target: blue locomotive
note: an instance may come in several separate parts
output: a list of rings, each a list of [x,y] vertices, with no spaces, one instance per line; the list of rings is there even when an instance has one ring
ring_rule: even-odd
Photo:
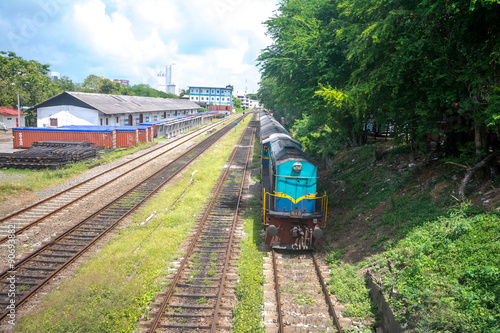
[[[263,193],[263,215],[266,228],[266,243],[274,248],[298,250],[305,250],[313,248],[317,242],[323,235],[323,229],[326,223],[327,207],[327,198],[326,194],[319,196],[317,192],[317,168],[303,151],[300,143],[294,139],[286,129],[267,112],[261,111],[260,117],[261,170]]]

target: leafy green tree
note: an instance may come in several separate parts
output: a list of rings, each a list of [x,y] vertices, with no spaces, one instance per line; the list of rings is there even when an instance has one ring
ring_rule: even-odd
[[[233,96],[233,104],[236,109],[241,109],[242,107],[242,101],[240,100],[235,96]]]
[[[258,94],[254,93],[248,93],[247,95],[250,99],[254,100],[258,100]]]
[[[119,82],[113,81],[107,78],[101,77],[91,74],[84,79],[82,86],[84,92],[94,93],[109,94],[120,94],[122,90],[122,86]]]
[[[429,133],[445,135],[447,149],[451,152],[474,141],[477,155],[484,151],[486,130],[497,132],[500,124],[498,92],[496,87],[500,87],[500,37],[500,26],[495,22],[500,15],[500,4],[494,0],[451,0],[440,2],[429,0],[387,1],[370,0],[282,0],[275,16],[266,22],[268,33],[274,43],[262,51],[258,59],[261,67],[262,77],[258,94],[265,107],[274,110],[277,116],[284,116],[287,124],[308,115],[308,121],[299,123],[313,131],[321,131],[322,125],[327,125],[334,135],[340,135],[346,145],[359,145],[365,141],[367,125],[392,125],[394,138],[408,140],[415,148],[422,147]],[[456,125],[443,127],[442,120],[455,119]]]
[[[46,75],[49,71],[49,65],[41,64],[33,60],[28,61],[18,56],[13,52],[8,52],[0,51],[0,105],[17,108],[17,92],[19,91],[21,106],[32,106],[42,101],[48,97],[46,93],[50,84],[50,80]]]
[[[163,92],[155,89],[151,87],[147,84],[139,84],[131,87],[131,89],[134,95],[139,96],[153,97],[170,98],[180,98],[177,95]]]
[[[85,78],[83,82],[81,87],[84,92],[94,93],[98,93],[100,88],[100,83],[102,78],[96,75],[92,74],[91,74]]]

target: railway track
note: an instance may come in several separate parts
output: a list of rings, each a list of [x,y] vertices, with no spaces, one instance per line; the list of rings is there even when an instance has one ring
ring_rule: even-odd
[[[194,146],[153,174],[140,182],[130,189],[89,216],[85,218],[53,240],[16,263],[12,263],[8,269],[0,273],[0,299],[0,305],[3,309],[0,320],[4,319],[9,313],[13,304],[16,308],[23,303],[32,295],[49,281],[59,272],[80,256],[141,204],[153,195],[167,182],[181,171],[190,163],[226,133],[233,128],[231,123]]]
[[[275,304],[276,310],[266,311],[265,323],[268,332],[286,333],[293,332],[301,333],[318,332],[342,332],[342,328],[329,295],[323,276],[322,268],[318,264],[313,252],[291,253],[279,253],[273,250],[267,264],[272,269],[268,276],[268,285],[274,285]]]
[[[40,223],[86,198],[91,196],[98,191],[126,176],[134,172],[141,174],[141,170],[148,168],[154,161],[196,137],[214,129],[219,123],[198,130],[153,149],[146,153],[120,164],[82,182],[57,193],[47,198],[42,200],[0,219],[0,245],[6,243],[9,235],[13,234],[17,236]]]
[[[213,191],[213,197],[207,206],[204,214],[200,214],[199,226],[171,283],[156,311],[150,313],[155,318],[141,324],[145,331],[152,332],[184,332],[188,331],[205,332],[232,332],[232,309],[235,300],[234,291],[234,284],[237,277],[236,266],[231,264],[236,234],[237,225],[239,220],[241,198],[245,182],[248,164],[251,158],[256,125],[254,121],[252,126],[247,127],[239,143],[229,158],[228,166],[219,180]]]

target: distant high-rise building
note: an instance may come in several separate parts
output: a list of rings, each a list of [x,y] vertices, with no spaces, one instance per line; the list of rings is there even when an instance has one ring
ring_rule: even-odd
[[[167,93],[176,94],[176,84],[175,67],[175,63],[173,63],[165,67],[165,72],[161,71],[157,74],[157,90],[162,91]]]

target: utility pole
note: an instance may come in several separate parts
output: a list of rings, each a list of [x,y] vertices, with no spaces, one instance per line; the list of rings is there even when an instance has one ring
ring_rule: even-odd
[[[20,98],[19,87],[17,90],[17,101],[18,117],[18,127],[22,127],[21,125],[20,108]]]

